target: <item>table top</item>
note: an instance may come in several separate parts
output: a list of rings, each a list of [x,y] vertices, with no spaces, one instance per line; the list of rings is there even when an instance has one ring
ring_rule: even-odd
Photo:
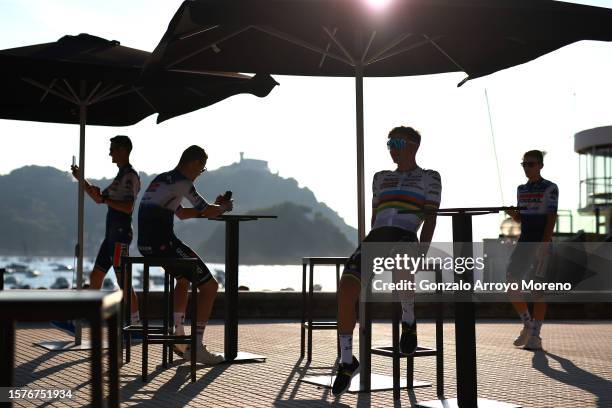
[[[317,265],[334,265],[346,263],[349,257],[322,257],[320,256],[316,257],[303,257],[302,259],[303,265],[310,265],[308,264]]]
[[[247,221],[261,219],[275,219],[279,217],[272,215],[265,215],[243,214],[225,214],[218,217],[213,218],[205,217],[200,217],[215,221],[230,221],[234,220],[241,221]]]
[[[123,296],[121,290],[112,292],[88,290],[55,290],[17,289],[0,291],[0,317],[7,318],[13,318],[17,320],[45,320],[44,316],[59,314],[66,314],[71,316],[86,315],[99,312],[103,316],[114,310],[118,310]]]
[[[519,211],[527,208],[526,207],[506,206],[499,207],[468,207],[460,208],[462,207],[452,208],[441,208],[434,210],[401,210],[397,212],[401,214],[420,213],[428,214],[447,215],[478,215],[494,213],[498,213],[503,211],[512,210]]]

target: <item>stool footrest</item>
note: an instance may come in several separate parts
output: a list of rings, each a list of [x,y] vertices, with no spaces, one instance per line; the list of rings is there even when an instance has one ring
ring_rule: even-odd
[[[130,326],[122,328],[124,331],[135,332],[142,332],[143,330],[143,328],[141,327],[137,327]],[[148,329],[149,332],[154,332],[163,331],[165,327],[161,326],[155,326],[151,327],[151,325]]]
[[[155,337],[157,338],[148,338],[147,340],[148,344],[183,344],[187,345],[191,344],[191,340],[180,340],[168,338],[159,338]]]
[[[436,349],[427,347],[418,346],[414,354],[405,354],[400,352],[399,355],[401,358],[406,357],[418,357],[435,356],[437,353]],[[376,347],[371,349],[372,354],[388,357],[393,357],[393,346],[386,346],[384,347]]]
[[[310,327],[314,330],[330,330],[337,329],[337,322],[312,322],[312,326],[307,322],[306,322],[302,324],[302,327],[306,328]]]

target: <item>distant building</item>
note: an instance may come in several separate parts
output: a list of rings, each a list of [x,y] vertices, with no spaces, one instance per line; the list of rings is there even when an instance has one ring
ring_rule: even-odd
[[[252,159],[244,159],[244,152],[240,152],[240,159],[239,164],[242,169],[257,170],[268,172],[270,171],[268,166],[268,162],[264,160]]]
[[[575,134],[574,145],[575,152],[579,154],[580,159],[579,164],[580,179],[579,213],[587,215],[594,215],[596,219],[596,232],[609,235],[612,231],[612,125],[584,130]]]

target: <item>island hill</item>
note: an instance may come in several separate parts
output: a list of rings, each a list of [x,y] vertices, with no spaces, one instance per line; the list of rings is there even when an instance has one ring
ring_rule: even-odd
[[[300,188],[295,179],[282,177],[270,171],[266,161],[245,158],[241,154],[240,161],[208,172],[196,181],[196,188],[211,201],[218,194],[228,189],[233,191],[235,200],[234,213],[270,214],[277,215],[278,219],[245,222],[240,225],[240,261],[244,264],[279,264],[300,263],[301,256],[341,256],[350,254],[356,243],[356,230],[346,224],[341,217],[324,203],[318,201],[313,193],[306,187]],[[76,184],[69,173],[51,167],[25,166],[0,177],[0,189],[3,197],[0,203],[0,254],[7,255],[52,256],[73,256],[76,239]],[[216,221],[198,220],[175,220],[175,228],[177,235],[202,255],[204,259],[214,263],[224,260],[224,225]],[[86,197],[85,252],[87,257],[94,257],[104,234],[105,208],[95,204]],[[143,191],[155,176],[140,173]],[[89,180],[103,188],[111,183],[111,179]],[[137,253],[134,240],[131,250]]]

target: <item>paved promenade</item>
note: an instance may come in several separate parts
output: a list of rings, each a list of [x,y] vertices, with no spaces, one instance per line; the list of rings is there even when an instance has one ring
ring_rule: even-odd
[[[293,322],[246,320],[239,326],[240,350],[266,355],[268,362],[201,367],[198,371],[198,382],[190,383],[188,365],[180,360],[167,370],[161,368],[161,346],[150,346],[150,380],[144,385],[140,379],[140,345],[133,349],[132,362],[121,369],[122,406],[157,407],[206,406],[214,407],[259,406],[263,407],[278,406],[300,407],[321,406],[394,406],[391,391],[368,394],[346,394],[336,401],[328,390],[297,381],[305,375],[330,373],[335,361],[335,331],[315,331],[313,361],[308,367],[299,358],[299,323]],[[531,352],[514,348],[511,343],[521,327],[518,323],[506,321],[479,321],[477,325],[479,396],[519,404],[524,407],[612,407],[612,321],[564,322],[556,321],[545,325],[542,332],[546,352]],[[73,388],[73,399],[52,402],[22,401],[15,406],[39,406],[78,407],[87,405],[89,398],[89,353],[84,351],[55,353],[31,345],[37,341],[69,339],[64,334],[45,325],[21,326],[17,333],[16,385],[37,388]],[[444,326],[445,346],[445,392],[448,397],[455,397],[454,326],[449,320]],[[435,357],[423,357],[416,360],[415,379],[435,382]],[[402,393],[401,406],[411,406],[411,402],[435,399],[435,386]],[[220,322],[213,322],[205,331],[210,349],[222,351],[223,327]],[[391,332],[389,323],[375,322],[373,326],[373,345],[390,344]],[[419,344],[435,346],[434,324],[430,321],[419,322]],[[391,359],[373,355],[373,372],[391,374]]]

